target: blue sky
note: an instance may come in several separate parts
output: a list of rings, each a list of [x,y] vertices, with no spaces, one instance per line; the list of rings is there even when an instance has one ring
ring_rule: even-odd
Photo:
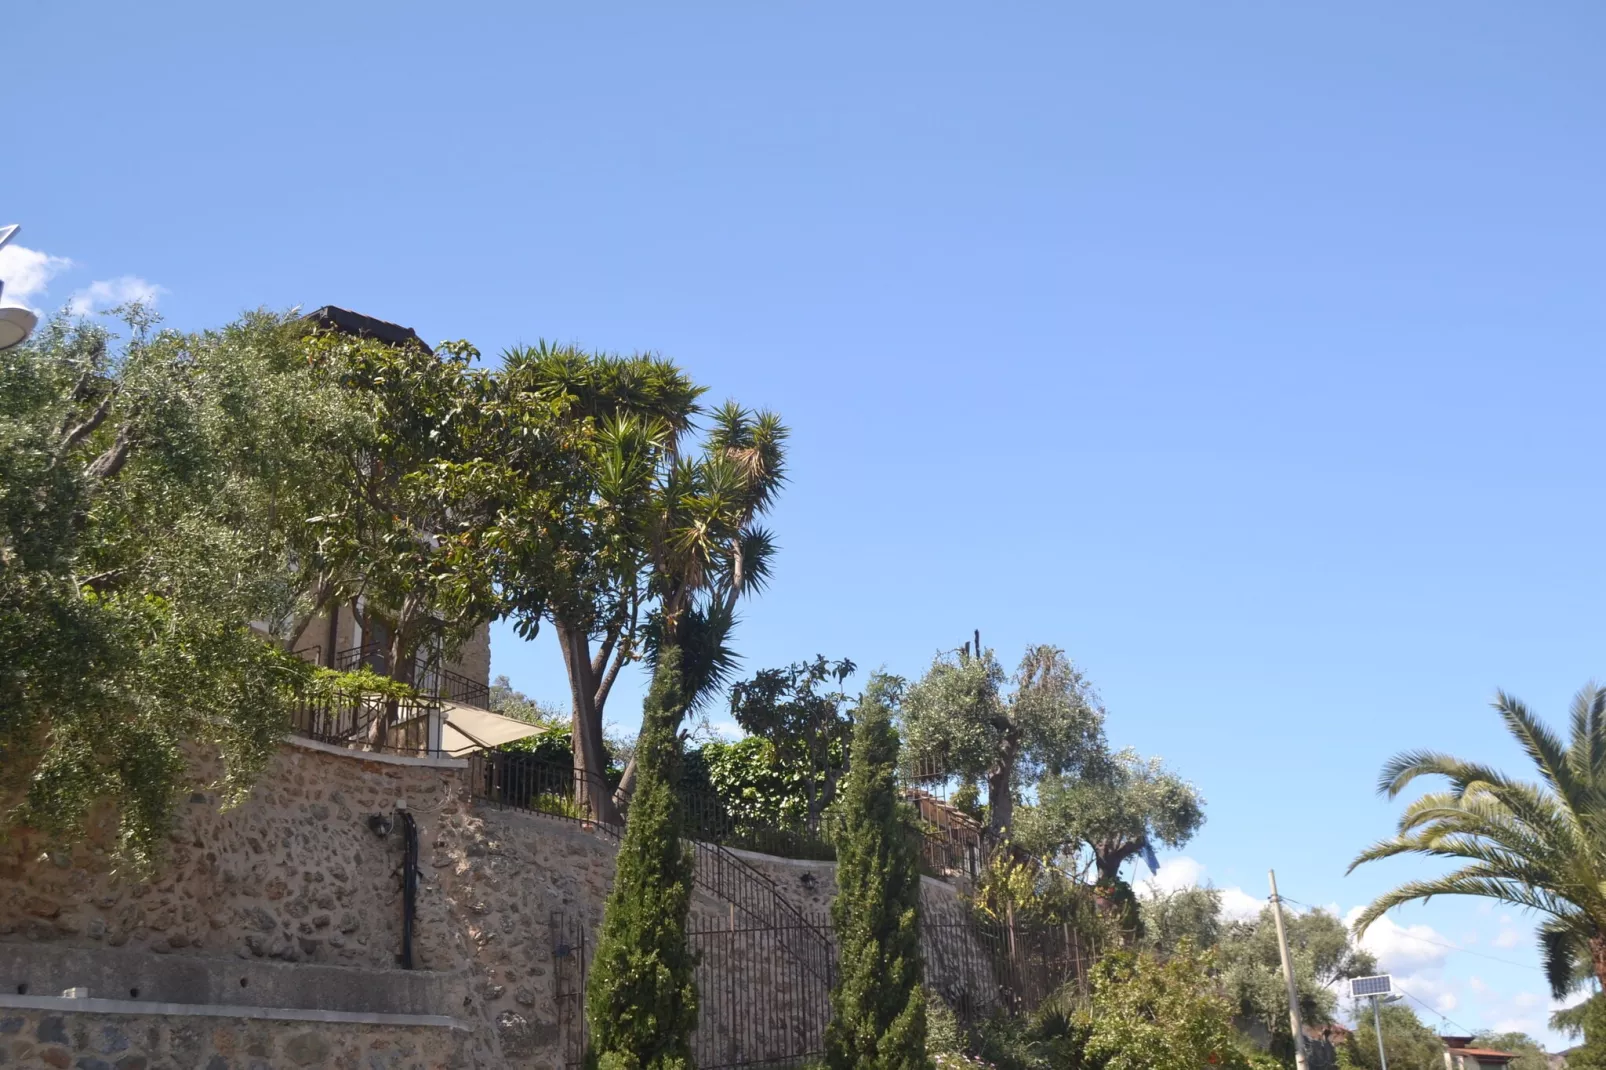
[[[1553,716],[1603,664],[1600,425],[1606,270],[1606,70],[1599,62],[1606,10],[1589,3],[1006,5],[611,5],[606,11],[509,4],[65,4],[20,0],[5,13],[8,149],[0,177],[0,215],[26,229],[0,262],[10,297],[44,309],[153,294],[173,327],[214,325],[248,307],[339,304],[496,351],[538,337],[673,356],[720,397],[778,409],[794,429],[791,483],[772,521],[783,550],[772,589],[745,610],[740,643],[750,669],[824,652],[911,675],[976,629],[1009,662],[1031,641],[1063,645],[1101,687],[1113,740],[1163,755],[1207,794],[1210,824],[1166,869],[1263,898],[1269,865],[1289,897],[1346,911],[1418,868],[1414,862],[1343,876],[1354,851],[1388,831],[1395,809],[1372,794],[1378,765],[1397,748],[1428,745],[1516,766],[1486,702],[1501,685]],[[1527,919],[1452,901],[1406,911],[1372,939],[1410,991],[1467,1027],[1540,1027],[1548,1011]],[[555,650],[497,631],[494,669],[540,697],[564,696]]]

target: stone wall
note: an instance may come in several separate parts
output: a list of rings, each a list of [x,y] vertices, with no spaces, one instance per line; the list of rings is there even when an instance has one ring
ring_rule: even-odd
[[[561,983],[578,992],[578,963],[553,950],[583,931],[593,952],[618,848],[610,838],[559,818],[475,804],[468,796],[464,763],[443,759],[384,757],[295,740],[286,743],[242,805],[222,811],[207,762],[181,808],[163,866],[149,881],[111,870],[110,825],[95,823],[85,843],[67,851],[24,829],[0,845],[0,1000],[0,1018],[15,1027],[0,1037],[0,1064],[53,1065],[59,1051],[85,1067],[192,1066],[210,1069],[306,1066],[444,1066],[557,1070],[578,1054],[580,1000],[559,1001]],[[705,940],[703,1039],[724,1059],[754,1058],[795,1045],[797,1030],[823,1029],[824,984],[795,966],[769,936]],[[822,916],[835,893],[834,865],[738,853],[806,915]],[[228,1018],[267,1007],[437,1016],[457,1026],[428,1032]],[[14,1004],[82,985],[91,999],[143,1002],[149,1012],[72,1010],[67,1042],[39,1038],[47,1020]],[[398,805],[413,815],[420,833],[413,971],[397,969],[402,937],[402,836]],[[763,929],[701,888],[693,900],[702,926]],[[196,1022],[154,1008],[174,1004],[220,1006],[223,1024]],[[952,901],[952,888],[928,879],[925,896]]]
[[[286,744],[241,806],[221,812],[215,791],[200,782],[183,805],[161,870],[149,881],[111,871],[108,824],[97,824],[84,844],[65,851],[24,830],[0,846],[0,968],[39,975],[40,949],[58,966],[36,982],[35,992],[48,996],[67,974],[89,973],[117,990],[90,996],[153,996],[153,956],[203,970],[204,979],[184,981],[244,1004],[268,983],[249,970],[286,966],[365,970],[363,983],[346,985],[354,1000],[372,1003],[399,986],[382,982],[384,972],[416,986],[420,971],[430,971],[431,1012],[455,1017],[470,1027],[465,1056],[472,1067],[555,1066],[558,1050],[550,926],[554,913],[575,915],[594,932],[612,876],[614,844],[571,823],[513,811],[479,810],[468,800],[461,762],[362,755],[302,743]],[[421,876],[415,924],[415,972],[397,970],[402,935],[401,824],[394,814],[400,802],[419,823]],[[70,965],[72,953],[94,955],[93,968]],[[382,838],[369,825],[376,814],[391,826]]]
[[[265,1070],[280,1067],[333,1067],[342,1070],[454,1070],[468,1065],[465,1034],[457,1030],[403,1025],[309,1022],[205,1016],[77,1013],[0,1007],[0,1066],[46,1070],[155,1070],[169,1066],[178,1070]]]
[[[216,791],[202,784],[183,802],[162,869],[150,881],[110,869],[111,827],[105,822],[93,825],[87,843],[63,851],[23,829],[0,847],[0,938],[202,955],[394,967],[401,942],[400,835],[394,830],[383,840],[367,825],[370,814],[392,819],[399,801],[417,815],[425,835],[436,840],[440,829],[467,821],[458,770],[424,762],[381,762],[286,745],[265,772],[244,805],[222,812]],[[420,905],[421,964],[448,966],[454,954],[437,940],[445,904],[426,895]]]

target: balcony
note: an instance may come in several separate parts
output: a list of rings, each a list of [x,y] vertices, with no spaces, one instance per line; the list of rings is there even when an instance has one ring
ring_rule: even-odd
[[[420,659],[416,664],[411,685],[421,696],[443,702],[485,710],[490,708],[488,686],[440,667],[437,663]],[[348,648],[335,654],[335,668],[342,670],[350,670],[365,665],[383,675],[392,676],[388,666],[389,654],[385,648],[370,645]]]
[[[403,699],[367,692],[340,691],[306,697],[294,713],[292,728],[296,735],[355,750],[458,758],[535,734],[543,728],[490,712],[488,686],[423,660],[416,664],[410,686],[415,693]],[[338,651],[333,660],[336,668],[348,671],[364,666],[389,677],[387,649],[370,645]],[[316,648],[301,652],[311,660],[321,660]]]

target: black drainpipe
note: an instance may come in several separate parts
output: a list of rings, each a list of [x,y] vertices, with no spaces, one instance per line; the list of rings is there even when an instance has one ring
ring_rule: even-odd
[[[410,812],[404,810],[400,813],[404,835],[403,898],[403,922],[402,947],[400,960],[402,969],[413,969],[413,932],[419,876],[419,843],[417,826]]]

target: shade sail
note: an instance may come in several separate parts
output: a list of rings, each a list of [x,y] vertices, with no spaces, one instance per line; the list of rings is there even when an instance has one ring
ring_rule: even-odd
[[[443,717],[441,748],[454,757],[461,757],[473,751],[491,748],[520,739],[539,734],[544,730],[542,726],[527,723],[484,710],[448,702],[442,704]]]

